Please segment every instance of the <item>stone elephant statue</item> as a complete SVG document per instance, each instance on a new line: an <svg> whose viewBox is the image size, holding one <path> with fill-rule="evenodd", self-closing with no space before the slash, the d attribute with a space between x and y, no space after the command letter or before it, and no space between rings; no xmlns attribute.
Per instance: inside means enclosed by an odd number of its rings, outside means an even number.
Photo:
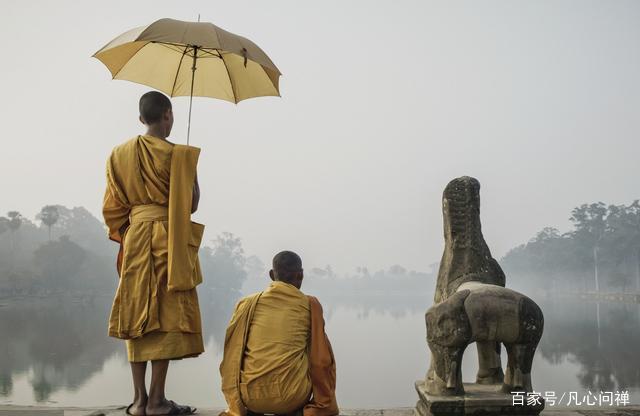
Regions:
<svg viewBox="0 0 640 416"><path fill-rule="evenodd" d="M536 303L526 296L513 290L496 285L477 282L468 282L463 284L447 299L433 306L426 312L427 340L431 353L431 363L425 381L425 389L431 395L464 395L461 367L462 357L465 349L472 342L478 343L480 369L478 380L487 376L480 373L489 369L494 369L493 378L487 377L495 383L503 383L502 390L506 392L519 391L532 391L531 378L531 368L535 350L542 334L544 321L542 312ZM500 343L504 344L508 355L508 363L506 373L503 378L500 359ZM488 348L489 354L482 354L481 345Z"/></svg>

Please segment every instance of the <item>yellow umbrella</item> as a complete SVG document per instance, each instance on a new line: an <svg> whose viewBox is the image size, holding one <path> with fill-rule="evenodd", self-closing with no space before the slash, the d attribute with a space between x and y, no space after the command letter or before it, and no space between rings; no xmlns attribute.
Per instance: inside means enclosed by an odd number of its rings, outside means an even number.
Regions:
<svg viewBox="0 0 640 416"><path fill-rule="evenodd" d="M133 29L120 35L98 51L93 56L106 65L114 79L128 80L155 88L171 96L190 96L187 144L189 139L192 101L193 96L212 97L236 103L249 98L263 96L280 96L278 83L281 73L267 55L253 42L245 38L226 31L208 22L188 22L165 18L146 26Z"/></svg>

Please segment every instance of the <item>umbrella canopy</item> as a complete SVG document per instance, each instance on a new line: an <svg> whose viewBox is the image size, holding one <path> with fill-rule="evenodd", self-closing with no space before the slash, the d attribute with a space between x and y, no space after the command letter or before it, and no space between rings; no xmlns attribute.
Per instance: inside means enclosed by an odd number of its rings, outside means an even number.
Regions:
<svg viewBox="0 0 640 416"><path fill-rule="evenodd" d="M93 55L108 67L114 79L123 79L150 86L172 96L199 96L216 98L236 103L248 98L263 96L280 96L278 83L281 73L267 55L253 42L245 38L226 31L208 22L188 22L171 19L161 19L149 25L133 29L117 37Z"/></svg>
<svg viewBox="0 0 640 416"><path fill-rule="evenodd" d="M187 138L189 144L192 101L193 96L218 98L236 103L248 98L263 96L280 96L278 84L281 73L265 53L253 42L245 38L226 31L208 22L188 22L165 18L157 21L147 26L136 28L124 33L113 40L93 55L108 67L114 79L123 79L150 86L164 92L170 96L190 96Z"/></svg>

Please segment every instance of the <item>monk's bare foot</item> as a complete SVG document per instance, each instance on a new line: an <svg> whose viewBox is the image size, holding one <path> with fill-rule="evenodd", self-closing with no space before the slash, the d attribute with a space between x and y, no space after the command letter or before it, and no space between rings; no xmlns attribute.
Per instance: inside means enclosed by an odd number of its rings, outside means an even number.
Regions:
<svg viewBox="0 0 640 416"><path fill-rule="evenodd" d="M159 403L153 403L149 401L146 406L146 415L149 416L172 415L191 415L196 412L196 408L188 406L179 405L174 402L166 399Z"/></svg>
<svg viewBox="0 0 640 416"><path fill-rule="evenodd" d="M124 412L128 415L139 416L145 416L146 414L146 399L143 403L143 401L135 401L127 407L126 412Z"/></svg>

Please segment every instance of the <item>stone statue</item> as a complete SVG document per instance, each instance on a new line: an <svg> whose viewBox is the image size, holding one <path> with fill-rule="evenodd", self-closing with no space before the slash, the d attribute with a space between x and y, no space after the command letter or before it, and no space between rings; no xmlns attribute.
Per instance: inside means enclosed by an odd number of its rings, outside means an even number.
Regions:
<svg viewBox="0 0 640 416"><path fill-rule="evenodd" d="M459 286L466 282L481 282L505 287L505 275L498 263L492 256L482 234L480 218L480 183L474 178L465 176L451 180L445 189L442 200L445 246L438 275L434 299L434 304L440 303L456 292ZM476 341L479 359L479 369L476 379L476 383L487 384L501 383L503 379L500 358L500 344L495 342Z"/></svg>
<svg viewBox="0 0 640 416"><path fill-rule="evenodd" d="M531 366L535 350L543 331L543 316L539 307L529 298L515 291L495 285L475 282L468 282L461 285L455 293L444 301L431 307L426 314L427 336L428 344L432 353L431 366L426 378L425 388L430 394L445 395L464 394L461 371L461 362L464 349L472 342L490 344L501 342L505 345L508 356L507 372L502 388L503 392L522 391L531 392ZM495 361L491 359L492 365L501 366L499 353L494 351Z"/></svg>
<svg viewBox="0 0 640 416"><path fill-rule="evenodd" d="M479 212L479 181L467 176L453 179L446 187L443 194L443 207L445 247L438 275L433 306L426 312L427 340L431 353L431 364L424 381L416 384L422 401L423 414L431 414L440 402L431 400L435 397L465 395L465 389L462 382L461 362L464 351L470 343L476 342L478 351L479 367L475 386L487 385L488 392L532 391L531 380L531 366L535 350L543 330L543 313L529 297L505 287L505 275L498 263L492 256L482 234ZM505 345L508 356L506 375L502 371L500 352L500 343ZM497 415L509 407L508 398L504 398L505 402L496 408ZM481 408L488 414L492 412L490 403ZM527 409L536 415L544 406ZM449 399L442 408L452 410L452 403Z"/></svg>
<svg viewBox="0 0 640 416"><path fill-rule="evenodd" d="M486 283L505 287L505 275L498 263L492 256L482 234L480 218L480 199L479 195L480 183L474 178L465 176L451 180L445 189L442 198L445 247L441 261L435 291L434 303L442 302L452 295L462 283L470 281Z"/></svg>

